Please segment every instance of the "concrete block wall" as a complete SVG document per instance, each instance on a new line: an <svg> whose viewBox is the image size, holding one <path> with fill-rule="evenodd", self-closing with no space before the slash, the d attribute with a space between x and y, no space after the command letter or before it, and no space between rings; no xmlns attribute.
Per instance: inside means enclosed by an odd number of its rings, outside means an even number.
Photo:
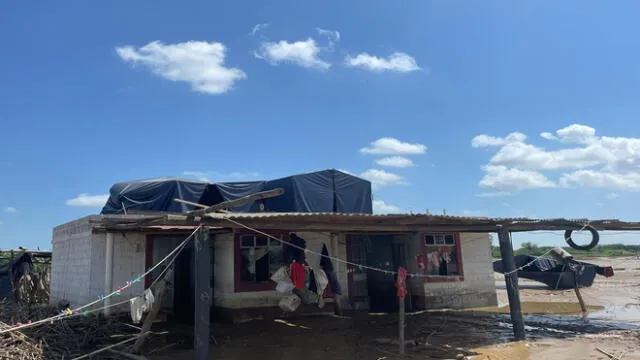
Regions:
<svg viewBox="0 0 640 360"><path fill-rule="evenodd" d="M449 282L424 282L426 308L465 308L497 305L497 298L493 273L489 234L483 233L461 233L461 245L464 279L459 281Z"/></svg>
<svg viewBox="0 0 640 360"><path fill-rule="evenodd" d="M220 234L215 237L214 294L216 306L232 309L276 306L282 296L274 291L242 292L235 293L235 279L234 275L235 263L235 257L234 234ZM303 232L297 232L298 235L306 240L307 249L321 254L323 244L326 244L330 254L346 260L346 243L343 235L332 236L327 233ZM333 265L343 289L343 298L346 298L347 285L346 266L333 260ZM310 266L319 268L320 256L315 254L307 253L307 261Z"/></svg>
<svg viewBox="0 0 640 360"><path fill-rule="evenodd" d="M93 235L90 223L91 217L85 217L59 226L54 228L52 242L52 264L50 296L50 303L54 305L63 300L69 301L72 307L85 304L90 298L89 289L91 256Z"/></svg>
<svg viewBox="0 0 640 360"><path fill-rule="evenodd" d="M114 233L113 270L113 284L114 288L122 286L128 281L134 280L137 276L145 272L145 265L146 237L144 233L127 232L129 233ZM106 270L105 266L106 258L106 233L97 233L93 235L93 245L91 251L91 262L90 281L88 284L90 301L96 300L99 295L105 295L110 292L105 289L105 276ZM112 297L111 303L113 304L141 294L144 290L144 281L135 284L120 295ZM116 308L113 308L112 312L123 311L129 311L128 303Z"/></svg>

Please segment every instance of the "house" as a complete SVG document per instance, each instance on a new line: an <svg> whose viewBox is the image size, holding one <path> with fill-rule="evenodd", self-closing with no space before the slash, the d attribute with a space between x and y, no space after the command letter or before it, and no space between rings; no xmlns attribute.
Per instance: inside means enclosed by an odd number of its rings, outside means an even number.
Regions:
<svg viewBox="0 0 640 360"><path fill-rule="evenodd" d="M282 296L274 290L276 285L269 277L281 264L282 254L292 233L304 240L307 251L306 260L312 268L319 268L322 248L327 247L343 296L335 298L344 309L367 309L372 312L389 312L397 309L394 271L403 266L413 275L408 281L410 293L408 304L409 309L444 308L462 308L497 305L488 231L460 232L460 224L473 219L421 214L371 215L370 183L332 169L331 171L301 175L297 178L248 184L225 184L214 189L197 182L180 182L175 180L149 181L145 184L117 185L102 214L89 216L56 227L53 232L53 261L51 285L51 302L69 301L72 307L91 302L144 272L166 256L201 225L208 231L210 240L213 296L213 305L220 316L227 314L234 318L250 316L256 313L267 314L272 308L279 312L277 305ZM172 286L162 299L163 308L177 319L192 319L194 311L194 248L192 240L176 257ZM189 202L209 205L239 197L230 193L237 191L243 195L275 187L286 188L284 198L265 199L242 205L243 212L210 213L196 219L183 213L193 210L168 199L178 197ZM139 294L159 276L161 266L140 282L132 285L131 294ZM146 203L148 208L131 209L137 204ZM136 186L140 186L146 194L135 193Z"/></svg>

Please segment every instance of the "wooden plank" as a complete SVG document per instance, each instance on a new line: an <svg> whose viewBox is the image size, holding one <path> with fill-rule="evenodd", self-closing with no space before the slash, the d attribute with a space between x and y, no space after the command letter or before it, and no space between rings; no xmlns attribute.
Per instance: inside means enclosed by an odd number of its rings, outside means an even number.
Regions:
<svg viewBox="0 0 640 360"><path fill-rule="evenodd" d="M145 318L140 334L134 343L132 353L139 353L141 346L143 345L146 338L158 313L162 307L162 302L163 296L167 286L169 279L171 279L173 275L173 268L169 268L165 274L162 281L159 281L156 288L156 292L154 295L155 300L151 310Z"/></svg>
<svg viewBox="0 0 640 360"><path fill-rule="evenodd" d="M284 189L280 188L276 188L276 189L255 193L244 197L233 200L227 201L217 204L198 210L187 213L187 215L192 216L201 216L210 213L218 211L223 209L227 209L246 204L257 200L276 197L284 194ZM175 199L173 201L184 202L184 200L179 199ZM201 207L203 205L197 205Z"/></svg>
<svg viewBox="0 0 640 360"><path fill-rule="evenodd" d="M524 322L521 307L517 271L515 271L515 264L511 239L508 229L502 229L499 233L499 241L502 260L504 268L506 288L509 302L511 319L512 321L514 336L517 341L525 339L525 333Z"/></svg>
<svg viewBox="0 0 640 360"><path fill-rule="evenodd" d="M194 359L199 360L210 360L210 311L212 298L211 283L211 248L209 231L205 228L201 228L195 235L194 248L195 276L195 288L194 292L195 304L194 333Z"/></svg>

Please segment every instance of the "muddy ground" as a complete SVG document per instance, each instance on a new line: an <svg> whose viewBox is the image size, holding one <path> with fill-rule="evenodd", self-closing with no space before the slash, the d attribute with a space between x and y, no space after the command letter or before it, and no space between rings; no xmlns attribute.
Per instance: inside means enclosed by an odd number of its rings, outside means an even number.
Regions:
<svg viewBox="0 0 640 360"><path fill-rule="evenodd" d="M397 357L397 316L357 314L342 318L323 316L280 319L275 321L259 321L230 326L215 324L214 333L217 344L212 347L213 359L247 359L274 360L359 359L388 360L404 358L419 359L453 359L466 357L479 360L514 359L610 359L596 348L614 355L624 354L622 360L640 359L640 261L636 258L602 258L588 261L614 266L616 273L614 277L607 279L599 276L591 288L581 290L590 311L586 318L581 317L574 291L551 291L533 282L521 280L521 296L525 317L527 340L522 342L511 342L512 333L506 292L502 281L496 281L499 307L457 311L435 311L412 314L407 317L406 338L415 341L417 345L407 344L407 357ZM185 358L192 356L191 350L180 350L178 344L149 358L159 360ZM166 342L170 344L174 341L167 337ZM184 328L186 334L192 329Z"/></svg>

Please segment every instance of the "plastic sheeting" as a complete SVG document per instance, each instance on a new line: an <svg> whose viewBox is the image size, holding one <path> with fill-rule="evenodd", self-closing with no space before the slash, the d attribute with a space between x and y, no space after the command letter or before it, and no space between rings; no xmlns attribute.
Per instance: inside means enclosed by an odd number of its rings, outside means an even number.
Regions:
<svg viewBox="0 0 640 360"><path fill-rule="evenodd" d="M192 206L172 201L176 198L209 206L226 201L233 200L255 193L283 187L285 193L278 197L260 200L230 209L234 212L315 212L372 213L372 201L371 182L333 169L296 175L268 181L212 183L171 178L162 178L118 183L112 186L109 199L102 210L102 214L122 214L126 212L185 212L195 210Z"/></svg>

